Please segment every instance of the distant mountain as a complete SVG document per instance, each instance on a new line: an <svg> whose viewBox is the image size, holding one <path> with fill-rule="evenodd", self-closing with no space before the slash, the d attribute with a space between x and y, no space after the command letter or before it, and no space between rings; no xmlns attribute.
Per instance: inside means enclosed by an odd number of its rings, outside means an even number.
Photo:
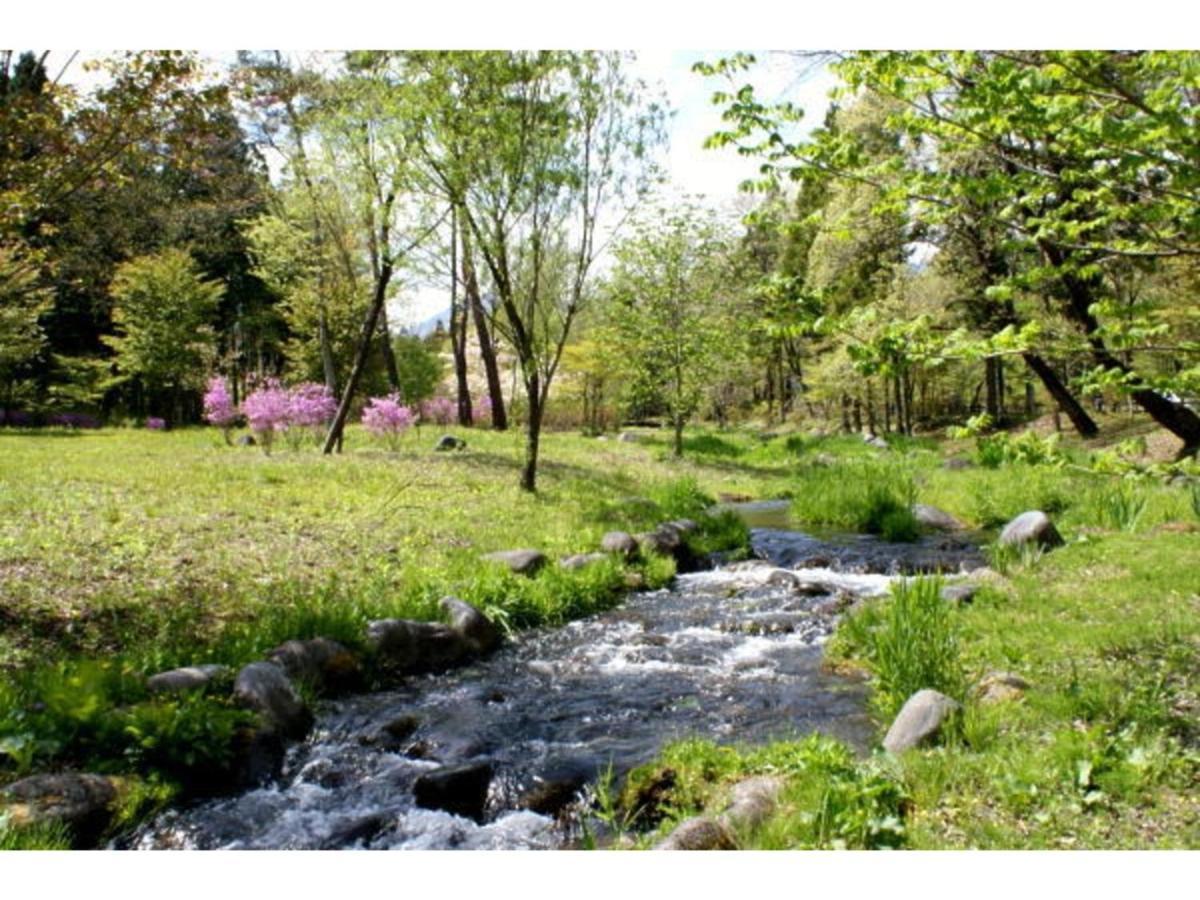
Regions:
<svg viewBox="0 0 1200 900"><path fill-rule="evenodd" d="M428 336L435 331L439 322L445 327L448 323L450 310L448 306L416 324L405 324L400 327L407 333L414 334L423 338Z"/></svg>

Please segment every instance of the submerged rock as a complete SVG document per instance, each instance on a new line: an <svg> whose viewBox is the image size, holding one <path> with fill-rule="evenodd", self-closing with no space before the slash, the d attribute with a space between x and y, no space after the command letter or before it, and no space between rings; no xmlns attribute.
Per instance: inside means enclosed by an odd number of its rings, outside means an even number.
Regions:
<svg viewBox="0 0 1200 900"><path fill-rule="evenodd" d="M1048 516L1043 511L1033 510L1021 514L1006 524L998 539L999 544L1015 546L1031 543L1046 549L1062 546L1064 541Z"/></svg>
<svg viewBox="0 0 1200 900"><path fill-rule="evenodd" d="M912 695L906 702L893 722L883 741L884 749L895 755L937 736L950 716L960 709L960 704L940 692L924 688Z"/></svg>
<svg viewBox="0 0 1200 900"><path fill-rule="evenodd" d="M118 782L105 776L87 773L35 774L0 789L0 812L11 824L19 826L58 823L65 825L70 831L75 847L93 847L112 822L113 806L118 796Z"/></svg>
<svg viewBox="0 0 1200 900"><path fill-rule="evenodd" d="M518 808L527 809L543 815L554 816L576 799L582 789L597 777L599 768L595 760L590 758L567 758L549 761L534 777L532 785L522 793L517 802Z"/></svg>
<svg viewBox="0 0 1200 900"><path fill-rule="evenodd" d="M481 822L483 820L488 790L494 773L491 764L484 762L439 768L421 775L413 785L415 803L422 808L442 810Z"/></svg>
<svg viewBox="0 0 1200 900"><path fill-rule="evenodd" d="M284 738L299 740L306 736L313 723L313 715L298 694L281 667L271 662L256 662L246 666L238 673L234 687L234 699L241 705L258 713L269 730L275 731Z"/></svg>
<svg viewBox="0 0 1200 900"><path fill-rule="evenodd" d="M505 565L512 573L532 576L543 567L546 562L546 557L540 551L532 549L518 549L507 551L500 551L486 554L481 558L486 561Z"/></svg>
<svg viewBox="0 0 1200 900"><path fill-rule="evenodd" d="M153 693L178 693L205 687L214 680L226 674L229 670L228 666L213 664L183 667L156 674L148 678L146 684L149 691Z"/></svg>

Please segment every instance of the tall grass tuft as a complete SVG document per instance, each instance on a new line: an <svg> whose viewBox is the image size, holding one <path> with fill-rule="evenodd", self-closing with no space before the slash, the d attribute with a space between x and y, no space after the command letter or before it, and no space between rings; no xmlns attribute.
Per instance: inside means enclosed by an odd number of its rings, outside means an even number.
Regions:
<svg viewBox="0 0 1200 900"><path fill-rule="evenodd" d="M849 528L861 533L876 534L889 541L906 542L914 541L919 535L919 527L911 511L916 493L914 480L907 468L895 464L866 461L808 468L793 501L793 514L802 522Z"/></svg>
<svg viewBox="0 0 1200 900"><path fill-rule="evenodd" d="M1121 531L1134 532L1146 508L1148 498L1142 490L1127 482L1123 482L1118 485L1105 491L1101 496L1099 502L1103 517L1108 524Z"/></svg>
<svg viewBox="0 0 1200 900"><path fill-rule="evenodd" d="M881 715L889 720L914 692L928 687L960 700L965 690L965 678L953 612L941 597L942 581L938 578L918 578L894 583L890 599L869 605L844 620L839 630L840 637L851 653L863 661L874 675L875 683L873 702Z"/></svg>

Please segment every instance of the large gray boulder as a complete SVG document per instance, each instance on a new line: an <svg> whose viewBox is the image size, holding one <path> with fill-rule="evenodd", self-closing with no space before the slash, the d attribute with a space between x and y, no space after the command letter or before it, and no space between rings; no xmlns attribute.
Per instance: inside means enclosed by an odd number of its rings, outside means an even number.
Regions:
<svg viewBox="0 0 1200 900"><path fill-rule="evenodd" d="M73 843L77 847L94 846L112 821L114 803L117 799L119 782L104 776L87 773L35 774L0 789L0 818L5 818L13 825L21 826L58 823L66 826L70 831Z"/></svg>
<svg viewBox="0 0 1200 900"><path fill-rule="evenodd" d="M874 448L884 450L890 449L888 443L882 438L876 435L870 434L863 435L863 442L868 445Z"/></svg>
<svg viewBox="0 0 1200 900"><path fill-rule="evenodd" d="M1047 549L1063 545L1064 541L1048 516L1043 511L1033 510L1021 514L1006 524L998 539L999 544L1015 546L1031 544Z"/></svg>
<svg viewBox="0 0 1200 900"><path fill-rule="evenodd" d="M694 817L679 824L665 839L654 847L658 850L680 851L717 850L736 850L737 846L729 829L724 823L707 817Z"/></svg>
<svg viewBox="0 0 1200 900"><path fill-rule="evenodd" d="M937 736L946 722L961 707L956 701L935 690L923 689L912 695L906 702L893 722L883 741L884 749L891 753L898 754Z"/></svg>
<svg viewBox="0 0 1200 900"><path fill-rule="evenodd" d="M622 555L627 560L635 558L638 553L638 542L632 535L623 531L612 531L605 534L601 540L600 549L606 553Z"/></svg>
<svg viewBox="0 0 1200 900"><path fill-rule="evenodd" d="M246 666L238 673L234 687L234 699L241 705L259 714L267 728L285 738L299 740L307 734L313 723L312 714L281 667L271 662L256 662Z"/></svg>
<svg viewBox="0 0 1200 900"><path fill-rule="evenodd" d="M491 765L485 762L478 762L440 768L420 775L414 784L413 791L416 804L421 808L442 810L480 822L483 820L489 786L494 773Z"/></svg>
<svg viewBox="0 0 1200 900"><path fill-rule="evenodd" d="M268 660L280 666L291 679L305 682L321 690L336 691L353 689L362 683L362 671L357 659L345 646L328 638L318 637L313 639L288 641L267 653Z"/></svg>
<svg viewBox="0 0 1200 900"><path fill-rule="evenodd" d="M368 622L367 643L384 667L399 673L439 671L459 665L469 659L475 652L472 643L462 632L448 624L400 619L387 619Z"/></svg>
<svg viewBox="0 0 1200 900"><path fill-rule="evenodd" d="M227 666L215 664L205 664L203 665L182 667L153 675L147 679L147 689L153 693L178 693L203 688L229 671Z"/></svg>
<svg viewBox="0 0 1200 900"><path fill-rule="evenodd" d="M502 636L496 625L474 606L455 597L447 596L439 600L439 605L448 618L450 626L464 637L472 652L480 655L489 653L501 644Z"/></svg>
<svg viewBox="0 0 1200 900"><path fill-rule="evenodd" d="M546 564L546 556L538 550L530 549L519 549L507 551L500 551L486 554L481 558L488 562L498 563L505 566L513 573L532 576Z"/></svg>
<svg viewBox="0 0 1200 900"><path fill-rule="evenodd" d="M912 513L918 524L927 529L949 532L966 530L966 525L952 515L934 506L919 503L912 506Z"/></svg>

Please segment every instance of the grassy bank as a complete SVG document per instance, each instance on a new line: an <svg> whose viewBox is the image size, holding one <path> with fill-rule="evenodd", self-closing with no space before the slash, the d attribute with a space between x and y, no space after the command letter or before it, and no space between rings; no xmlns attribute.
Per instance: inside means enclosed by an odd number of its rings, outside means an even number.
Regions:
<svg viewBox="0 0 1200 900"><path fill-rule="evenodd" d="M884 452L853 438L689 431L682 462L670 457L667 435L646 432L635 444L553 433L545 437L539 495L519 493L520 435L467 430L465 453L433 453L434 433L410 434L397 452L380 451L354 430L342 458L323 458L316 452L226 447L213 431L0 433L0 672L0 783L27 772L73 766L108 772L150 772L123 796L122 821L133 821L173 796L172 760L186 751L220 754L242 713L212 695L168 703L146 695L141 676L173 666L210 661L238 665L287 639L324 635L357 647L368 619L384 617L435 618L438 597L456 593L512 629L560 623L619 601L630 573L610 562L567 574L553 565L531 580L480 563L489 551L534 546L553 558L592 550L607 529L644 530L668 518L693 517L720 495L791 499L797 523L910 538L904 514L912 501L937 505L988 537L1008 518L1031 507L1051 512L1069 544L1040 558L996 558L1005 574L967 607L951 609L939 627L953 631L948 665L967 705L959 730L937 749L863 763L824 739L740 753L694 740L666 752L671 766L684 772L658 827L719 801L730 782L755 772L787 772L784 812L742 840L746 846L1200 846L1196 832L1198 616L1194 560L1200 553L1193 493L1158 479L1129 480L1090 470L1089 448L1072 449L1055 465L1019 462L954 471L943 467L946 449L929 440L897 440ZM990 668L1018 672L1033 685L1021 701L984 709L964 691ZM835 643L840 665L879 675L879 656L847 629ZM636 567L650 587L670 579L673 564L657 557ZM699 550L733 545L744 536L729 525L711 527ZM890 707L878 705L881 730Z"/></svg>

